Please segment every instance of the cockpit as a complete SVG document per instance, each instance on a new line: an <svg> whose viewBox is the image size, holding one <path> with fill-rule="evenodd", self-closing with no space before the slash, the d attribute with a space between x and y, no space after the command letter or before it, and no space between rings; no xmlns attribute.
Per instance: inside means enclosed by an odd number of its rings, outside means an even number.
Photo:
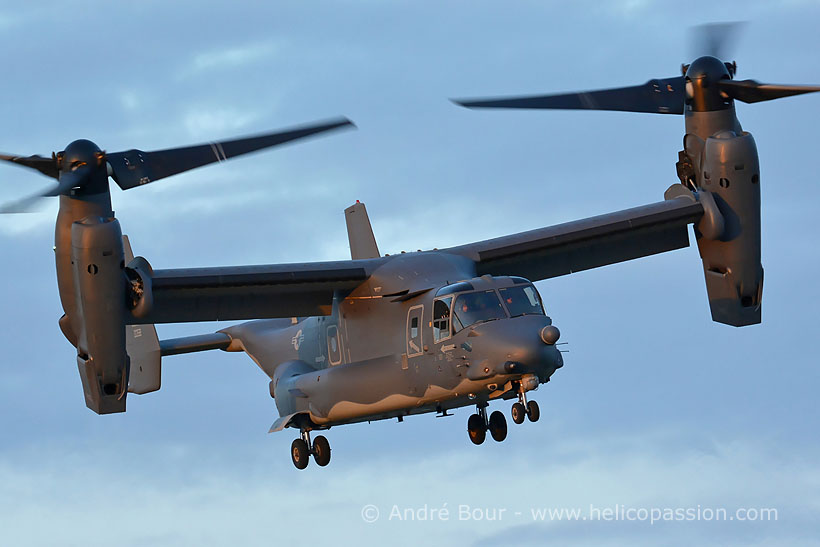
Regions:
<svg viewBox="0 0 820 547"><path fill-rule="evenodd" d="M516 317L524 315L546 315L539 294L530 281L520 277L494 277L486 276L468 281L463 281L440 288L435 295L432 324L435 343L444 340L464 329L475 324L510 317Z"/></svg>

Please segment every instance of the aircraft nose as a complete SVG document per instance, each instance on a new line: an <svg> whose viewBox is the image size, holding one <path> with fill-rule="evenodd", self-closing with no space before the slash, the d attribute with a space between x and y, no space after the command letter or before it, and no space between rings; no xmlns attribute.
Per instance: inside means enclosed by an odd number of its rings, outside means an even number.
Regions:
<svg viewBox="0 0 820 547"><path fill-rule="evenodd" d="M550 320L543 317L526 316L489 323L481 326L479 339L482 350L483 364L475 373L484 376L488 376L494 373L501 374L512 374L535 373L545 381L556 369L563 366L563 361L560 353L555 345L561 335L558 328L546 323Z"/></svg>
<svg viewBox="0 0 820 547"><path fill-rule="evenodd" d="M518 344L508 352L502 366L498 367L500 372L513 373L519 373L532 372L536 373L541 377L548 377L555 370L563 366L563 360L560 352L554 344L546 343L543 339L525 344Z"/></svg>

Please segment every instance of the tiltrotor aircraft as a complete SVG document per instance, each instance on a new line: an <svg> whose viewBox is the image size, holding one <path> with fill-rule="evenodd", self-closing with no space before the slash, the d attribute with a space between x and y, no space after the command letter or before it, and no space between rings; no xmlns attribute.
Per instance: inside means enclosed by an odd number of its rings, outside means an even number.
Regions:
<svg viewBox="0 0 820 547"><path fill-rule="evenodd" d="M706 55L683 67L683 75L628 88L523 98L459 101L469 107L603 109L684 115L686 134L677 169L680 180L666 191L663 201L587 219L445 249L381 256L363 204L357 203L345 210L351 261L185 269L154 269L144 257L134 257L112 209L108 177L127 190L194 168L351 124L344 119L267 135L156 152L128 151L107 154L90 141L78 139L51 157L2 155L1 159L32 168L59 181L46 195L59 197L55 242L58 287L65 315L58 321L63 334L77 350L77 363L87 406L99 414L125 412L127 393L144 394L161 388L161 356L208 350L244 351L270 378L270 391L280 415L269 431L293 428L301 432L290 448L294 466L305 469L311 455L321 467L330 462L330 447L326 437L309 435L338 425L434 412L444 415L453 408L475 406L467 424L470 441L481 445L488 432L498 442L507 436L506 418L499 409L487 414L491 402L510 401L513 422L538 421L540 407L526 396L564 365L557 345L560 333L547 315L533 282L689 246L687 227L692 224L702 260L712 319L735 327L760 323L763 276L760 254L760 172L754 139L737 122L734 101L755 102L820 90L816 87L777 86L734 80L736 65ZM210 334L158 341L155 323L250 320ZM28 202L5 210L24 209Z"/></svg>

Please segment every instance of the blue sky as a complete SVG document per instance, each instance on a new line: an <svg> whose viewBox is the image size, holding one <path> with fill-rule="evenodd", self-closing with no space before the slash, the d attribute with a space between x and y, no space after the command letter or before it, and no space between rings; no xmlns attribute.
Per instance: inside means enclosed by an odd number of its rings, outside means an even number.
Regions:
<svg viewBox="0 0 820 547"><path fill-rule="evenodd" d="M0 543L25 545L80 544L177 545L268 544L291 541L384 543L556 544L817 544L820 504L815 303L819 298L817 131L820 97L809 95L737 108L742 125L754 134L760 153L763 200L764 324L741 330L711 323L696 247L539 283L549 312L569 343L566 366L534 394L542 408L542 421L512 428L506 442L473 447L466 437L467 408L444 420L427 417L335 428L327 433L334 450L332 465L297 473L288 458L291 433L265 434L277 414L263 373L244 355L217 352L165 359L162 391L130 399L127 415L96 417L84 405L73 350L61 335L52 248L56 202L47 202L40 213L0 218L4 268L0 272L0 327L5 354L0 374ZM189 173L128 192L112 190L115 210L136 251L158 268L344 259L348 253L342 210L357 199L366 202L382 253L449 246L658 201L674 176L684 128L680 117L600 112L474 112L452 106L447 97L535 93L638 84L650 78L675 76L687 58L689 27L709 20L749 21L735 48L740 77L775 83L820 84L818 1L670 3L634 0L615 2L369 2L142 2L129 6L100 2L0 2L0 40L5 62L0 97L0 151L47 154L78 138L90 138L106 150L155 149L269 130L338 115L350 116L360 128ZM533 522L531 507L777 507L777 522ZM3 201L27 195L47 186L46 178L12 166L0 167ZM391 508L440 507L451 509L450 521L398 522L387 518ZM522 512L497 521L458 521L459 504ZM160 337L213 331L216 324L160 326ZM379 522L364 523L360 510L370 503L381 509Z"/></svg>

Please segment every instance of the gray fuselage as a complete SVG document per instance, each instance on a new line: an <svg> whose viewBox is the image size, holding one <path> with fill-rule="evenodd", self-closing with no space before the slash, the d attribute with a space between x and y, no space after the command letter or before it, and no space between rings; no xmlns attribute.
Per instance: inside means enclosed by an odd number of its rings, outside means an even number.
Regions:
<svg viewBox="0 0 820 547"><path fill-rule="evenodd" d="M437 411L486 402L491 399L515 397L520 384L527 391L544 382L564 363L554 344L543 341L541 331L552 323L545 314L533 285L521 278L476 276L473 262L459 256L433 251L391 256L368 280L348 295L336 295L330 316L250 321L224 330L233 340L232 349L245 351L271 379L270 388L281 417L302 416L301 426L313 428ZM493 318L461 326L457 313L452 313L452 327L448 308L477 297L458 298L460 294L485 293L490 302L499 301ZM519 314L500 296L525 291L537 300L538 312ZM444 299L448 312L444 318L444 305L435 301Z"/></svg>

